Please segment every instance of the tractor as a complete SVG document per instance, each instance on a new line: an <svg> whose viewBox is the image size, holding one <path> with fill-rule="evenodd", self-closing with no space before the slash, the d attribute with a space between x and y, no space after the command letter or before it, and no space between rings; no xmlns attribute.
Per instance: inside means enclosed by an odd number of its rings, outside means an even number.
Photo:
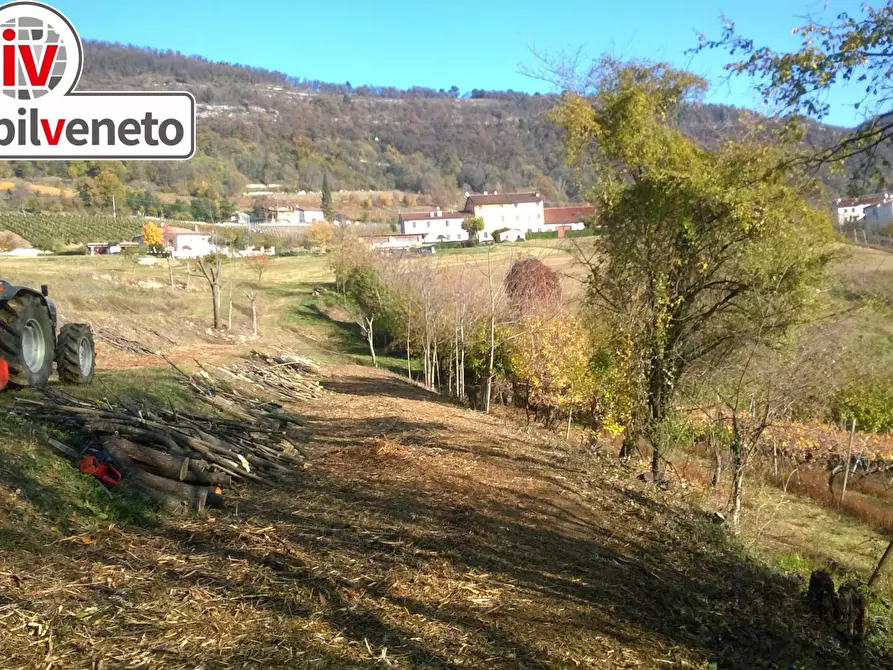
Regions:
<svg viewBox="0 0 893 670"><path fill-rule="evenodd" d="M12 285L0 279L0 388L42 387L47 384L55 362L60 380L64 383L82 385L89 384L93 379L95 363L95 348L91 327L85 324L66 324L57 332L57 311L53 301L48 298L48 287L42 286L40 291L30 288Z"/></svg>

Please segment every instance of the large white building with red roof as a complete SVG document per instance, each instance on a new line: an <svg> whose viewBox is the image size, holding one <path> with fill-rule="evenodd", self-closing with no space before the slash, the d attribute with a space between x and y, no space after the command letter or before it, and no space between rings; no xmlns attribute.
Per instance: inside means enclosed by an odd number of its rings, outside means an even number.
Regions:
<svg viewBox="0 0 893 670"><path fill-rule="evenodd" d="M433 243L447 241L466 241L469 235L460 227L466 218L477 217L484 221L484 229L480 236L481 241L493 241L495 231L505 230L510 231L500 237L504 240L524 239L526 234L553 231L563 237L568 230L582 230L585 226L583 220L594 215L594 207L585 205L550 208L545 207L543 198L537 192L521 193L485 193L479 194L466 193L466 202L463 211L444 211L439 208L425 212L400 214L400 228L402 234L424 234L424 243Z"/></svg>

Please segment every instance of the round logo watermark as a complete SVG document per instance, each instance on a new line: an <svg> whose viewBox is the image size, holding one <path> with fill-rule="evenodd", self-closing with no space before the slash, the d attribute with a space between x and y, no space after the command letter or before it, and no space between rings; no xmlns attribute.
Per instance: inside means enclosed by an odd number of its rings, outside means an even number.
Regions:
<svg viewBox="0 0 893 670"><path fill-rule="evenodd" d="M72 91L76 85L80 76L83 62L81 42L72 25L63 14L49 6L33 2L14 2L0 7L0 55L2 59L0 70L0 90L5 97L20 101L31 101L54 95L63 95Z"/></svg>

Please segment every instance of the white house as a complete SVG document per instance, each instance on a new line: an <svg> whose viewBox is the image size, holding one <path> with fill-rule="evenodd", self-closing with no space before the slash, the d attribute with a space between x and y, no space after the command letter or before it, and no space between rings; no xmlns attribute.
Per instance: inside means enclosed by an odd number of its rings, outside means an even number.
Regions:
<svg viewBox="0 0 893 670"><path fill-rule="evenodd" d="M878 229L883 228L893 222L893 200L886 200L885 202L868 206L864 208L862 222L866 228L871 228Z"/></svg>
<svg viewBox="0 0 893 670"><path fill-rule="evenodd" d="M435 243L441 241L468 241L468 233L462 229L462 224L469 214L462 212L444 212L439 207L434 211L418 213L404 213L400 215L399 220L401 233L405 235L422 235L424 243Z"/></svg>
<svg viewBox="0 0 893 670"><path fill-rule="evenodd" d="M251 218L249 214L245 212L238 211L232 215L230 219L230 223L233 223L246 226L250 225Z"/></svg>
<svg viewBox="0 0 893 670"><path fill-rule="evenodd" d="M538 192L501 194L484 192L483 194L466 194L466 202L464 210L466 215L481 218L484 222L484 230L479 238L486 241L492 240L493 231L504 228L515 229L528 233L544 231L544 201Z"/></svg>
<svg viewBox="0 0 893 670"><path fill-rule="evenodd" d="M852 198L838 198L836 202L837 217L839 225L860 222L865 217L867 208L893 201L893 194L884 193Z"/></svg>
<svg viewBox="0 0 893 670"><path fill-rule="evenodd" d="M164 246L171 251L173 258L198 258L203 257L216 250L216 246L212 243L212 239L209 234L187 229L164 225L162 230Z"/></svg>
<svg viewBox="0 0 893 670"><path fill-rule="evenodd" d="M300 224L309 225L314 222L319 221L324 221L325 217L323 211L320 209L308 209L300 207L295 207L295 212Z"/></svg>

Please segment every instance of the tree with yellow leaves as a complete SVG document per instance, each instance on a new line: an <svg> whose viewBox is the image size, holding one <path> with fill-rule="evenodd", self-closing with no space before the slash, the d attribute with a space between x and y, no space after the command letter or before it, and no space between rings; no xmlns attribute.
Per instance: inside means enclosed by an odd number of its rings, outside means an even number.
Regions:
<svg viewBox="0 0 893 670"><path fill-rule="evenodd" d="M163 233L161 228L153 222L146 222L142 228L142 235L144 244L152 250L155 250L163 246Z"/></svg>
<svg viewBox="0 0 893 670"><path fill-rule="evenodd" d="M545 423L550 424L554 418L554 410L558 409L567 413L569 424L573 410L589 403L595 391L596 381L591 364L594 351L589 333L579 319L569 314L560 314L551 318L535 315L524 317L519 325L518 334L511 342L511 367L516 380L527 389L527 408L543 408L546 412Z"/></svg>
<svg viewBox="0 0 893 670"><path fill-rule="evenodd" d="M307 235L307 240L312 248L317 248L322 250L326 250L332 241L334 236L334 231L332 225L323 221L315 221L310 226Z"/></svg>

